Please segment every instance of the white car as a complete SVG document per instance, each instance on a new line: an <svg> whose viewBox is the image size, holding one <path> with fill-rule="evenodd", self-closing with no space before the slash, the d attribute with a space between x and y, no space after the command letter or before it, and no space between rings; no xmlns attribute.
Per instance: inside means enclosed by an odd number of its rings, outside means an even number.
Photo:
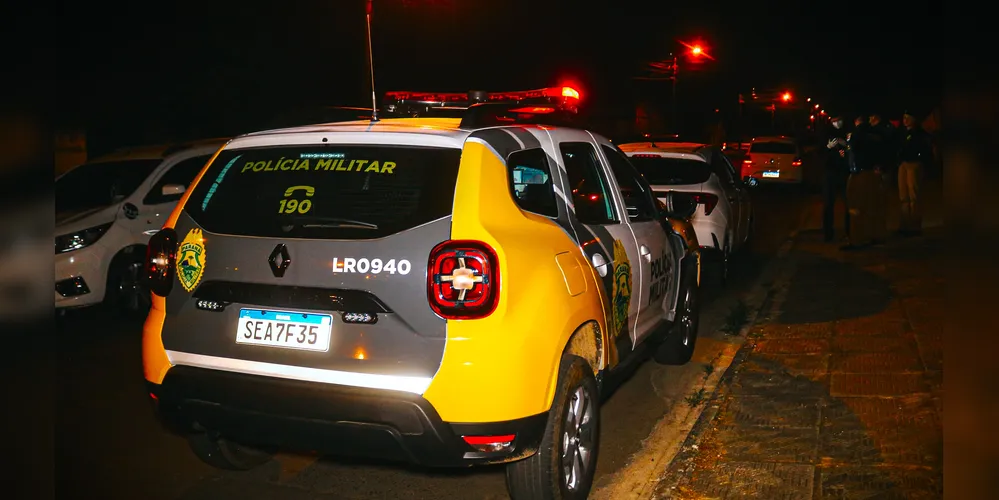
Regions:
<svg viewBox="0 0 999 500"><path fill-rule="evenodd" d="M148 308L149 294L143 283L143 265L146 245L150 237L159 230L189 185L209 160L226 141L219 138L174 145L149 146L118 151L73 168L58 177L55 182L55 306L58 310L107 303L129 312L142 313Z"/></svg>
<svg viewBox="0 0 999 500"><path fill-rule="evenodd" d="M727 278L729 259L732 254L740 250L749 239L754 219L751 199L735 168L719 148L697 143L660 143L644 142L619 145L620 149L628 155L631 162L644 176L660 200L670 191L688 192L699 205L691 220L698 240L702 249L715 252L722 262L722 279Z"/></svg>
<svg viewBox="0 0 999 500"><path fill-rule="evenodd" d="M740 178L751 177L758 179L761 183L780 183L801 184L803 180L801 148L793 138L782 136L775 137L761 137L753 139L747 154L743 161L742 170Z"/></svg>

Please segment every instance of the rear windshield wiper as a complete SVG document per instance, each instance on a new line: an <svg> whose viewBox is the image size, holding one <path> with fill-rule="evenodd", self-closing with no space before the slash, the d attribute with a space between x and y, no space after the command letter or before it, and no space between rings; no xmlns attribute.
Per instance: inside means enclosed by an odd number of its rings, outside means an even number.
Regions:
<svg viewBox="0 0 999 500"><path fill-rule="evenodd" d="M376 230L380 227L375 224L351 219L331 217L316 217L312 218L296 219L295 223L282 225L282 229L287 232L297 228L355 228Z"/></svg>

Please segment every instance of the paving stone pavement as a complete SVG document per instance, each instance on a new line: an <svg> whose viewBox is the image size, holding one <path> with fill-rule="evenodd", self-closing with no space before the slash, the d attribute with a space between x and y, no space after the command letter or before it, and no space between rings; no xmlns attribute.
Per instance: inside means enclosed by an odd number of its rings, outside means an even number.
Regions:
<svg viewBox="0 0 999 500"><path fill-rule="evenodd" d="M734 364L728 381L709 404L718 409L688 443L695 442L670 465L653 496L657 498L864 499L942 499L942 408L944 296L942 262L945 245L942 228L933 227L920 238L890 240L886 245L861 252L844 253L836 245L821 243L821 231L801 232L789 256L790 280L775 294L770 314L753 325L742 359Z"/></svg>

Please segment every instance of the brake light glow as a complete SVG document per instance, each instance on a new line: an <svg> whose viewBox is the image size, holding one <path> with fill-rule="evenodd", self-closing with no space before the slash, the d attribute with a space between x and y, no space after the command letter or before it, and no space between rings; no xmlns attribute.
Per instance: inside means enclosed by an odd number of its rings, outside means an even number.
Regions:
<svg viewBox="0 0 999 500"><path fill-rule="evenodd" d="M802 164L802 160L799 158L795 158L792 163L792 166L801 166Z"/></svg>
<svg viewBox="0 0 999 500"><path fill-rule="evenodd" d="M635 154L631 155L631 157L642 158L661 158L661 156L660 155L652 154L644 154L638 153L640 154Z"/></svg>
<svg viewBox="0 0 999 500"><path fill-rule="evenodd" d="M150 289L154 294L165 297L169 294L172 288L177 246L177 235L173 229L164 228L151 237L146 249L145 272Z"/></svg>
<svg viewBox="0 0 999 500"><path fill-rule="evenodd" d="M570 87L562 87L562 97L574 98L575 99L580 99L580 95L578 91Z"/></svg>
<svg viewBox="0 0 999 500"><path fill-rule="evenodd" d="M709 193L690 193L696 203L704 205L705 215L710 215L710 214L718 204L718 198L716 195Z"/></svg>
<svg viewBox="0 0 999 500"><path fill-rule="evenodd" d="M487 244L477 241L467 241L449 240L438 245L431 251L428 267L428 297L430 305L434 312L445 319L473 319L487 316L495 310L499 297L500 277L497 257L495 251Z"/></svg>
<svg viewBox="0 0 999 500"><path fill-rule="evenodd" d="M751 158L747 158L743 160L743 164L746 165L750 165L754 162L753 161Z"/></svg>

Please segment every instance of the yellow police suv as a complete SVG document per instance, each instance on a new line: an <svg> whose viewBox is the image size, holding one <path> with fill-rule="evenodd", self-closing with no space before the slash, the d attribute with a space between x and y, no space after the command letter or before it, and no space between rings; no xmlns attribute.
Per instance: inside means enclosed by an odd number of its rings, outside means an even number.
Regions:
<svg viewBox="0 0 999 500"><path fill-rule="evenodd" d="M661 362L684 363L690 359L697 333L696 258L670 225L645 182L621 151L599 135L569 127L580 98L574 88L560 87L525 92L449 94L389 93L387 111L406 118L355 121L259 132L231 139L206 165L161 230L149 241L146 266L154 299L143 332L144 375L159 416L171 429L187 434L192 450L206 462L227 469L250 469L268 460L271 451L281 448L387 458L433 466L508 463L508 486L514 498L585 498L591 486L598 448L600 388L651 347Z"/></svg>

